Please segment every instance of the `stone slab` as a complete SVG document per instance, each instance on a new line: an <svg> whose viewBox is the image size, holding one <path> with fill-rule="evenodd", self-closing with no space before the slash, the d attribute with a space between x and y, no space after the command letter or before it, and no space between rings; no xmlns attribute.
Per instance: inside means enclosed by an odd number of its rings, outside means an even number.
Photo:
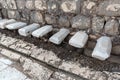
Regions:
<svg viewBox="0 0 120 80"><path fill-rule="evenodd" d="M5 26L7 27L6 28L10 30L14 30L22 28L26 26L27 24L28 23L21 22L15 22L17 23L13 23Z"/></svg>
<svg viewBox="0 0 120 80"><path fill-rule="evenodd" d="M112 43L110 38L105 36L103 36L97 40L97 42L96 46L93 51L92 56L92 57L96 58L100 60L106 60L109 56L110 58L110 55L112 47Z"/></svg>
<svg viewBox="0 0 120 80"><path fill-rule="evenodd" d="M11 19L4 21L0 22L0 27L1 29L5 29L6 25L13 23L15 23L17 21L13 19Z"/></svg>
<svg viewBox="0 0 120 80"><path fill-rule="evenodd" d="M88 35L84 32L80 31L78 32L69 40L69 44L75 47L79 48L83 48L87 42L88 38Z"/></svg>
<svg viewBox="0 0 120 80"><path fill-rule="evenodd" d="M47 25L45 26L44 26L36 30L32 33L33 36L38 38L41 37L42 37L52 31L53 29L51 25Z"/></svg>
<svg viewBox="0 0 120 80"><path fill-rule="evenodd" d="M36 23L33 23L33 24L26 26L18 30L19 34L22 36L27 36L31 34L33 34L31 33L40 27L40 25Z"/></svg>
<svg viewBox="0 0 120 80"><path fill-rule="evenodd" d="M50 36L49 41L53 43L58 45L62 43L61 42L66 38L64 37L68 37L66 36L71 32L67 29L63 28L61 29L60 30L60 31L56 33L51 37Z"/></svg>

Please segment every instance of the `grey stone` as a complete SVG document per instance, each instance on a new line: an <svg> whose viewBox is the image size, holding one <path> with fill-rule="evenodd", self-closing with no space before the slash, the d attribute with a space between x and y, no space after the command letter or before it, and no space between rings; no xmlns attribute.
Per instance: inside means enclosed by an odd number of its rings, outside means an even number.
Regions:
<svg viewBox="0 0 120 80"><path fill-rule="evenodd" d="M46 14L45 17L45 21L46 19L47 24L56 24L57 20L55 16L53 15Z"/></svg>
<svg viewBox="0 0 120 80"><path fill-rule="evenodd" d="M106 0L102 2L99 4L97 11L99 12L96 14L100 15L109 16L120 16L120 1L118 0L107 0L106 2Z"/></svg>
<svg viewBox="0 0 120 80"><path fill-rule="evenodd" d="M7 9L2 9L2 11L1 11L3 15L4 18L8 18L8 13Z"/></svg>
<svg viewBox="0 0 120 80"><path fill-rule="evenodd" d="M16 3L15 0L6 0L7 4L9 9L17 9Z"/></svg>
<svg viewBox="0 0 120 80"><path fill-rule="evenodd" d="M105 20L104 18L100 17L98 17L94 16L92 20L92 28L93 32L98 32L98 33L102 32L104 26Z"/></svg>
<svg viewBox="0 0 120 80"><path fill-rule="evenodd" d="M50 51L40 48L35 48L32 50L33 54L31 54L31 56L38 59L51 65L57 67L60 65L61 59L59 58L58 57L54 52Z"/></svg>
<svg viewBox="0 0 120 80"><path fill-rule="evenodd" d="M32 10L35 8L34 1L35 0L26 0L26 8Z"/></svg>
<svg viewBox="0 0 120 80"><path fill-rule="evenodd" d="M35 0L35 8L38 10L43 10L41 11L46 10L47 10L47 0Z"/></svg>
<svg viewBox="0 0 120 80"><path fill-rule="evenodd" d="M116 20L112 19L112 20L107 21L105 25L105 30L104 28L105 33L111 35L115 35L119 34L119 22Z"/></svg>
<svg viewBox="0 0 120 80"><path fill-rule="evenodd" d="M81 0L62 0L61 4L61 8L64 12L69 13L79 13L80 12L81 4Z"/></svg>
<svg viewBox="0 0 120 80"><path fill-rule="evenodd" d="M16 53L13 52L6 49L2 49L1 54L10 58L10 59L18 61L19 60L21 56Z"/></svg>
<svg viewBox="0 0 120 80"><path fill-rule="evenodd" d="M95 2L93 1L84 1L82 4L82 8L81 13L85 15L91 15L96 14L96 7L97 7Z"/></svg>
<svg viewBox="0 0 120 80"><path fill-rule="evenodd" d="M0 2L3 8L8 9L7 1L5 0L0 0Z"/></svg>
<svg viewBox="0 0 120 80"><path fill-rule="evenodd" d="M23 59L24 63L23 65L24 71L26 71L27 72L29 76L33 78L35 80L48 80L52 74L54 72L49 69L37 63L36 63L29 59L24 59L23 57L24 61Z"/></svg>
<svg viewBox="0 0 120 80"><path fill-rule="evenodd" d="M31 19L31 22L41 23L44 24L44 22L43 15L38 11L39 12L33 11L32 11L30 15Z"/></svg>
<svg viewBox="0 0 120 80"><path fill-rule="evenodd" d="M24 0L16 0L17 8L20 9L24 9L25 7L26 1Z"/></svg>
<svg viewBox="0 0 120 80"><path fill-rule="evenodd" d="M11 18L19 20L20 19L20 15L18 11L8 10L8 17Z"/></svg>
<svg viewBox="0 0 120 80"><path fill-rule="evenodd" d="M60 16L59 20L59 24L62 28L63 26L66 27L70 27L70 23L69 19L65 16Z"/></svg>
<svg viewBox="0 0 120 80"><path fill-rule="evenodd" d="M120 46L118 45L114 46L113 46L112 50L112 54L119 55L120 55Z"/></svg>
<svg viewBox="0 0 120 80"><path fill-rule="evenodd" d="M91 21L89 17L81 16L82 15L78 15L74 17L73 18L71 22L72 25L72 29L73 28L86 29L91 27L90 22L91 24Z"/></svg>
<svg viewBox="0 0 120 80"><path fill-rule="evenodd" d="M57 13L58 15L59 7L60 5L58 0L48 0L47 4L48 8L48 12L51 13Z"/></svg>

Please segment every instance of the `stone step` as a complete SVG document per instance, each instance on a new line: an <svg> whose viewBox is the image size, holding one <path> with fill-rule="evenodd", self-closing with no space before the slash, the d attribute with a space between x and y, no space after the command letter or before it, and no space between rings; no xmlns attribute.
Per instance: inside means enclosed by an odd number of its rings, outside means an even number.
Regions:
<svg viewBox="0 0 120 80"><path fill-rule="evenodd" d="M105 36L102 37L97 40L97 43L93 51L92 56L92 57L96 58L100 60L105 60L110 57L110 55L112 47L112 43L110 38Z"/></svg>
<svg viewBox="0 0 120 80"><path fill-rule="evenodd" d="M69 40L69 44L77 48L83 48L85 45L88 39L88 35L84 32L80 31L78 32Z"/></svg>
<svg viewBox="0 0 120 80"><path fill-rule="evenodd" d="M62 43L61 42L66 38L64 37L68 37L66 36L71 32L67 29L63 28L61 29L60 30L60 31L55 34L51 37L50 36L49 41L53 43L58 45Z"/></svg>
<svg viewBox="0 0 120 80"><path fill-rule="evenodd" d="M44 26L32 32L32 34L33 36L38 38L41 37L42 37L47 34L53 30L53 27L51 25L48 25Z"/></svg>
<svg viewBox="0 0 120 80"><path fill-rule="evenodd" d="M10 30L13 30L22 28L28 24L24 22L17 22L15 23L14 23L6 25L6 28Z"/></svg>
<svg viewBox="0 0 120 80"><path fill-rule="evenodd" d="M6 25L13 23L17 22L16 21L15 19L11 19L7 20L3 20L1 23L0 21L0 27L1 29L5 29Z"/></svg>
<svg viewBox="0 0 120 80"><path fill-rule="evenodd" d="M19 34L22 36L27 36L31 34L33 34L31 33L40 27L40 25L36 23L33 23L33 24L26 26L18 30Z"/></svg>

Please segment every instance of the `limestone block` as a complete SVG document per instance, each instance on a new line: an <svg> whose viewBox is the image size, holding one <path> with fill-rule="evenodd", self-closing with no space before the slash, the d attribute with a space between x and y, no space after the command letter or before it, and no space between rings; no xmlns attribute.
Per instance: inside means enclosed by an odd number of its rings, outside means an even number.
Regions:
<svg viewBox="0 0 120 80"><path fill-rule="evenodd" d="M44 26L36 30L32 33L33 36L38 38L41 37L42 37L53 30L52 26L51 25L47 25L45 26Z"/></svg>
<svg viewBox="0 0 120 80"><path fill-rule="evenodd" d="M96 48L95 46L94 50L92 54L92 57L96 58L100 60L105 60L110 57L110 55L112 47L112 43L110 38L105 36L102 37L97 40Z"/></svg>
<svg viewBox="0 0 120 80"><path fill-rule="evenodd" d="M32 32L40 27L40 25L36 23L32 23L34 24L29 25L18 30L19 34L23 36L27 36L31 34Z"/></svg>
<svg viewBox="0 0 120 80"><path fill-rule="evenodd" d="M18 29L22 28L27 25L27 23L21 22L17 22L15 23L14 23L7 25L6 26L7 29L12 30Z"/></svg>
<svg viewBox="0 0 120 80"><path fill-rule="evenodd" d="M69 44L75 47L79 48L83 48L85 45L88 39L88 35L84 32L80 31L78 32L69 40Z"/></svg>
<svg viewBox="0 0 120 80"><path fill-rule="evenodd" d="M60 30L60 31L53 35L49 40L51 42L56 44L60 44L70 32L68 29L63 28L61 29Z"/></svg>
<svg viewBox="0 0 120 80"><path fill-rule="evenodd" d="M5 26L9 24L14 23L17 21L13 19L9 19L11 20L7 20L0 22L0 27L1 29L5 29Z"/></svg>

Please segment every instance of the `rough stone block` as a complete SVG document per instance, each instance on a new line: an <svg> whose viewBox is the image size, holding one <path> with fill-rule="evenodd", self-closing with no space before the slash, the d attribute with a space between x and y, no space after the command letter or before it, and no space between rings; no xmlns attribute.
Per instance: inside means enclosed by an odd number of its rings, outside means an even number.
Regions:
<svg viewBox="0 0 120 80"><path fill-rule="evenodd" d="M32 11L30 15L31 22L41 23L44 24L44 22L43 15L38 11L37 13L36 11Z"/></svg>
<svg viewBox="0 0 120 80"><path fill-rule="evenodd" d="M112 50L112 54L119 55L120 55L120 46L118 45L114 46L113 46Z"/></svg>
<svg viewBox="0 0 120 80"><path fill-rule="evenodd" d="M78 15L74 17L73 18L71 22L72 26L72 28L74 28L85 29L90 28L91 21L89 17Z"/></svg>
<svg viewBox="0 0 120 80"><path fill-rule="evenodd" d="M38 10L46 10L47 8L47 0L35 0L35 8Z"/></svg>
<svg viewBox="0 0 120 80"><path fill-rule="evenodd" d="M15 0L6 0L7 4L9 9L17 9L16 3Z"/></svg>
<svg viewBox="0 0 120 80"><path fill-rule="evenodd" d="M32 10L35 8L34 1L35 0L26 0L26 8Z"/></svg>
<svg viewBox="0 0 120 80"><path fill-rule="evenodd" d="M104 26L105 20L104 18L100 17L98 17L94 16L92 20L92 28L93 32L98 32L98 33L102 32Z"/></svg>
<svg viewBox="0 0 120 80"><path fill-rule="evenodd" d="M65 16L60 16L59 20L57 21L59 21L59 25L62 26L66 27L70 27L70 23L69 19Z"/></svg>
<svg viewBox="0 0 120 80"><path fill-rule="evenodd" d="M66 38L64 37L68 37L66 36L71 32L67 29L61 28L63 29L59 29L61 30L55 34L51 37L50 37L49 41L53 43L58 44L58 45L62 43L61 42Z"/></svg>
<svg viewBox="0 0 120 80"><path fill-rule="evenodd" d="M56 24L57 20L55 16L53 15L46 14L45 17L45 21L46 19L47 24Z"/></svg>
<svg viewBox="0 0 120 80"><path fill-rule="evenodd" d="M105 36L102 37L97 40L96 48L95 46L94 50L92 54L92 57L96 58L100 60L105 60L110 57L112 47L112 43L110 38Z"/></svg>
<svg viewBox="0 0 120 80"><path fill-rule="evenodd" d="M75 47L79 48L83 48L87 42L88 38L88 35L84 32L80 31L78 32L69 40L69 44Z"/></svg>
<svg viewBox="0 0 120 80"><path fill-rule="evenodd" d="M31 33L40 27L40 25L39 24L33 23L33 24L26 26L18 30L19 34L22 36L27 36L31 34L33 34Z"/></svg>
<svg viewBox="0 0 120 80"><path fill-rule="evenodd" d="M111 35L115 35L119 34L119 22L116 20L110 20L106 22L104 31L106 32L104 33Z"/></svg>
<svg viewBox="0 0 120 80"><path fill-rule="evenodd" d="M44 26L38 29L33 32L32 33L33 36L38 38L41 37L42 37L52 31L53 29L51 25L48 25Z"/></svg>
<svg viewBox="0 0 120 80"><path fill-rule="evenodd" d="M17 22L15 23L14 23L7 25L6 26L7 29L12 30L18 29L22 28L27 25L27 23L21 22Z"/></svg>
<svg viewBox="0 0 120 80"><path fill-rule="evenodd" d="M1 29L5 29L6 25L13 23L17 22L15 21L17 20L11 19L9 20L5 21L7 20L0 22L0 27Z"/></svg>
<svg viewBox="0 0 120 80"><path fill-rule="evenodd" d="M61 8L64 12L69 13L79 13L80 12L81 4L81 0L62 0Z"/></svg>
<svg viewBox="0 0 120 80"><path fill-rule="evenodd" d="M25 60L21 60L24 61L23 65L24 71L26 71L27 72L29 76L33 78L33 80L48 80L52 74L53 72L53 71L35 62L29 59L25 59L23 58ZM22 58L21 58L21 59L22 59Z"/></svg>
<svg viewBox="0 0 120 80"><path fill-rule="evenodd" d="M16 0L17 8L20 9L24 9L25 7L26 1L24 0Z"/></svg>
<svg viewBox="0 0 120 80"><path fill-rule="evenodd" d="M97 11L98 13L97 12L98 15L111 16L119 16L120 14L120 1L118 0L106 0L108 1L105 0L99 4Z"/></svg>
<svg viewBox="0 0 120 80"><path fill-rule="evenodd" d="M6 49L2 49L1 54L8 57L13 60L17 60L16 61L20 59L21 56L16 53L13 52Z"/></svg>
<svg viewBox="0 0 120 80"><path fill-rule="evenodd" d="M18 11L8 10L8 18L16 19L19 20L20 19L20 15Z"/></svg>

